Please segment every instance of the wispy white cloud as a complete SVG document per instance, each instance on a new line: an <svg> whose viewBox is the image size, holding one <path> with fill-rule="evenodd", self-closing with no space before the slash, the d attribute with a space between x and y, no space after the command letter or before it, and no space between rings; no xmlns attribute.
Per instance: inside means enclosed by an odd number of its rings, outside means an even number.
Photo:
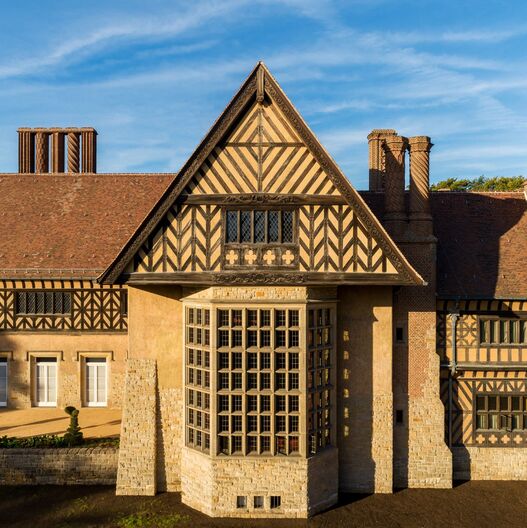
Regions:
<svg viewBox="0 0 527 528"><path fill-rule="evenodd" d="M0 78L4 78L20 76L70 60L79 60L88 53L92 53L112 43L116 43L123 39L134 40L157 39L176 36L206 24L209 20L224 17L246 4L249 0L224 0L220 1L203 1L191 3L187 10L178 10L176 14L169 17L163 16L152 16L133 18L116 23L112 23L85 35L75 38L62 39L62 43L42 52L39 56L30 58L14 57L4 64L0 64Z"/></svg>

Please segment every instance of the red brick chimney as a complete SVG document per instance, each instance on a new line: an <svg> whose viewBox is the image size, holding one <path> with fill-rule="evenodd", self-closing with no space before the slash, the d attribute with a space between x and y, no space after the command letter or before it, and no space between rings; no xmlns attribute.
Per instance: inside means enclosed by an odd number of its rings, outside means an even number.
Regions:
<svg viewBox="0 0 527 528"><path fill-rule="evenodd" d="M391 235L398 236L402 236L407 226L407 217L405 205L405 157L408 146L408 139L394 134L386 137L382 144L385 162L384 181L385 212L384 217L384 222Z"/></svg>
<svg viewBox="0 0 527 528"><path fill-rule="evenodd" d="M97 133L95 129L90 127L76 128L54 128L19 128L19 173L64 173L66 164L65 160L67 155L67 173L96 173L96 139ZM51 164L49 154L50 148L50 138L51 140Z"/></svg>
<svg viewBox="0 0 527 528"><path fill-rule="evenodd" d="M410 166L410 190L409 213L409 226L414 235L433 235L433 230L432 216L430 208L429 173L429 161L430 151L433 145L428 136L417 136L409 138Z"/></svg>
<svg viewBox="0 0 527 528"><path fill-rule="evenodd" d="M375 129L368 135L369 153L369 191L383 191L385 186L385 158L382 146L387 137L397 136L396 130L391 129Z"/></svg>

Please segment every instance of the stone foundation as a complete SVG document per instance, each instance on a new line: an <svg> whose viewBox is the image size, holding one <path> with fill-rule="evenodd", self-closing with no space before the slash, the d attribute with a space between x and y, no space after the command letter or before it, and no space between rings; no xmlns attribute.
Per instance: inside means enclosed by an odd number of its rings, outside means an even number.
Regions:
<svg viewBox="0 0 527 528"><path fill-rule="evenodd" d="M213 517L222 517L265 518L274 517L305 518L324 509L338 501L338 454L336 449L330 449L309 459L288 457L260 458L238 458L234 457L213 459L189 448L183 448L182 461L182 502ZM270 509L270 496L279 496L281 500L280 508ZM254 509L254 496L263 496L264 504L263 508ZM246 497L247 507L237 508L237 496Z"/></svg>
<svg viewBox="0 0 527 528"><path fill-rule="evenodd" d="M504 448L456 447L452 449L454 470L453 474L455 480L527 480L527 449L523 448Z"/></svg>
<svg viewBox="0 0 527 528"><path fill-rule="evenodd" d="M0 449L0 485L112 485L116 483L118 454L118 448L106 447L77 447L79 448L19 449Z"/></svg>

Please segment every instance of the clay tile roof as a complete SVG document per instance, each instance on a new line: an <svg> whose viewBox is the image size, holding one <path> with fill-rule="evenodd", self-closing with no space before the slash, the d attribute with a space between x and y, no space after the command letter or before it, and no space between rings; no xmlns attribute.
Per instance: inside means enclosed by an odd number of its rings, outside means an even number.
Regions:
<svg viewBox="0 0 527 528"><path fill-rule="evenodd" d="M438 295L445 297L505 298L527 298L527 201L523 192L470 193L466 192L432 192L432 210L434 218L435 233L438 239Z"/></svg>
<svg viewBox="0 0 527 528"><path fill-rule="evenodd" d="M97 277L113 259L162 194L175 175L171 174L40 174L33 175L0 174L0 220L2 227L2 235L0 241L0 276L6 278L42 276L49 277Z"/></svg>
<svg viewBox="0 0 527 528"><path fill-rule="evenodd" d="M490 192L484 193L462 192L431 192L431 205L434 222L434 233L438 240L437 255L437 295L446 298L527 298L527 196L521 192ZM384 211L384 194L376 192L360 192L368 205L378 217L382 218Z"/></svg>

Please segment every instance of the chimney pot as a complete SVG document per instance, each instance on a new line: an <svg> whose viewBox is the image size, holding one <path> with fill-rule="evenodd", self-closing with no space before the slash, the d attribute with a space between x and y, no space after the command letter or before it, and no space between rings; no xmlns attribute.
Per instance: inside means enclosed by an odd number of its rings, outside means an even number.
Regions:
<svg viewBox="0 0 527 528"><path fill-rule="evenodd" d="M397 136L396 130L391 129L375 129L367 136L369 148L369 191L381 191L384 189L385 179L385 158L382 146L386 138L389 137Z"/></svg>
<svg viewBox="0 0 527 528"><path fill-rule="evenodd" d="M96 173L96 140L97 132L92 127L80 128L60 128L56 127L46 128L40 127L36 128L18 128L19 142L19 173L46 173L50 171L50 136L51 138L51 172L56 173L63 173L65 166L65 137L68 136L68 172L78 173L79 171L85 173Z"/></svg>

